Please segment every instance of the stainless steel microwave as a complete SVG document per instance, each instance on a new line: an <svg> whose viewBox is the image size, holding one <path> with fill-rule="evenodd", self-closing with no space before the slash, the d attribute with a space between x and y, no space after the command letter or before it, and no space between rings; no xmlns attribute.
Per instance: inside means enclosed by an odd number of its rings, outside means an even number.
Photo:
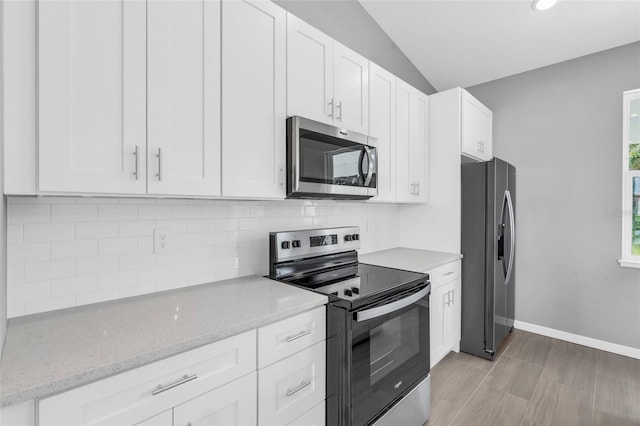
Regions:
<svg viewBox="0 0 640 426"><path fill-rule="evenodd" d="M367 199L377 195L377 139L368 136L297 116L287 118L287 198Z"/></svg>

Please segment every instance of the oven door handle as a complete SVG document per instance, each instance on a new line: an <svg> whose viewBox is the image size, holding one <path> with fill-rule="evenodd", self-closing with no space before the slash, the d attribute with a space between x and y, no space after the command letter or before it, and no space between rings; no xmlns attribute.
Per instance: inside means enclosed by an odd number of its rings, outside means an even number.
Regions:
<svg viewBox="0 0 640 426"><path fill-rule="evenodd" d="M380 306L356 312L355 318L357 322L365 321L397 311L414 303L428 295L431 289L431 285L429 283L425 288L411 295L399 300Z"/></svg>

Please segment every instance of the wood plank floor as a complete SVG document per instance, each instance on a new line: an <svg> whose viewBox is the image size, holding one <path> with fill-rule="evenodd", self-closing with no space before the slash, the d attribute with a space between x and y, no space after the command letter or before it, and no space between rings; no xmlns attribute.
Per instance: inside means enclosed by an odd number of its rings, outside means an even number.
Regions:
<svg viewBox="0 0 640 426"><path fill-rule="evenodd" d="M500 350L498 359L492 362L463 353L450 353L432 369L432 414L427 426L459 425L464 426L556 426L640 426L640 360L625 357L518 330L514 330Z"/></svg>

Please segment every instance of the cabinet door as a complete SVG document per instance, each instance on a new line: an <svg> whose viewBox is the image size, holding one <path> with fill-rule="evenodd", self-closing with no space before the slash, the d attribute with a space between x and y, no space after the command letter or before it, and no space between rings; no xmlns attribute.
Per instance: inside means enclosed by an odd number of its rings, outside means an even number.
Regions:
<svg viewBox="0 0 640 426"><path fill-rule="evenodd" d="M378 143L377 148L378 174L377 172L378 195L372 198L371 202L394 202L396 195L396 178L395 174L396 168L395 160L396 148L396 77L387 71L373 63L369 64L369 135L376 138Z"/></svg>
<svg viewBox="0 0 640 426"><path fill-rule="evenodd" d="M437 364L444 355L444 351L445 343L444 339L445 333L445 311L448 294L448 289L446 285L432 289L430 303L430 357L431 367Z"/></svg>
<svg viewBox="0 0 640 426"><path fill-rule="evenodd" d="M146 2L142 0L106 0L102 1L43 1L38 4L38 126L39 191L138 194L145 193L146 97Z"/></svg>
<svg viewBox="0 0 640 426"><path fill-rule="evenodd" d="M428 156L429 148L429 109L428 96L414 89L411 103L413 120L411 128L412 133L410 147L410 172L412 177L410 181L415 182L415 191L412 201L416 203L423 203L428 200L429 184L428 178L429 174L428 170L429 166Z"/></svg>
<svg viewBox="0 0 640 426"><path fill-rule="evenodd" d="M259 421L261 425L284 425L291 422L324 400L326 387L325 382L325 342L323 341L313 346L288 357L259 371L259 390L258 405ZM331 368L340 368L336 366Z"/></svg>
<svg viewBox="0 0 640 426"><path fill-rule="evenodd" d="M463 89L461 103L462 126L461 145L462 153L483 161L489 161L492 157L492 112L470 94Z"/></svg>
<svg viewBox="0 0 640 426"><path fill-rule="evenodd" d="M415 184L410 173L411 156L410 149L412 130L412 118L411 114L412 108L412 94L413 88L404 82L398 79L397 81L396 102L396 200L399 202L412 202L415 192Z"/></svg>
<svg viewBox="0 0 640 426"><path fill-rule="evenodd" d="M449 288L450 295L449 304L446 309L444 333L444 346L447 353L452 349L456 348L460 340L460 299L460 280L458 280L451 282Z"/></svg>
<svg viewBox="0 0 640 426"><path fill-rule="evenodd" d="M287 116L297 115L328 124L333 124L334 107L332 102L333 94L333 39L290 13L287 13Z"/></svg>
<svg viewBox="0 0 640 426"><path fill-rule="evenodd" d="M173 426L173 414L172 410L168 410L164 412L148 419L139 423L137 423L133 426Z"/></svg>
<svg viewBox="0 0 640 426"><path fill-rule="evenodd" d="M189 401L174 408L174 426L249 426L257 424L257 374L254 372L250 374Z"/></svg>
<svg viewBox="0 0 640 426"><path fill-rule="evenodd" d="M369 83L368 79L369 75L369 61L365 58L337 42L334 41L334 81L335 125L341 127L364 134L368 133Z"/></svg>
<svg viewBox="0 0 640 426"><path fill-rule="evenodd" d="M220 195L220 0L197 0L183 1L149 0L147 6L148 50L148 190L150 194L209 196Z"/></svg>
<svg viewBox="0 0 640 426"><path fill-rule="evenodd" d="M229 0L222 3L222 196L264 198L281 198L285 197L284 176L285 157L286 79L286 12L275 4L264 0Z"/></svg>

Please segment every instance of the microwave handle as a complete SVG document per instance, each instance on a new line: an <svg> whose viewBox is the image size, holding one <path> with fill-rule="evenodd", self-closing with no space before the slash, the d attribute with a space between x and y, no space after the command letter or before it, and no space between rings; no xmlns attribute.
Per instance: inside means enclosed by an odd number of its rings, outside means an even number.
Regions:
<svg viewBox="0 0 640 426"><path fill-rule="evenodd" d="M356 321L359 322L364 321L385 315L399 310L416 302L429 294L431 288L430 284L421 290L411 295L399 300L380 306L360 311L356 313Z"/></svg>
<svg viewBox="0 0 640 426"><path fill-rule="evenodd" d="M364 187L368 187L371 182L373 175L373 171L375 167L375 160L373 156L369 147L365 145L364 150L366 154L368 160L368 164L369 164L366 178L364 182ZM364 158L363 156L362 161Z"/></svg>

